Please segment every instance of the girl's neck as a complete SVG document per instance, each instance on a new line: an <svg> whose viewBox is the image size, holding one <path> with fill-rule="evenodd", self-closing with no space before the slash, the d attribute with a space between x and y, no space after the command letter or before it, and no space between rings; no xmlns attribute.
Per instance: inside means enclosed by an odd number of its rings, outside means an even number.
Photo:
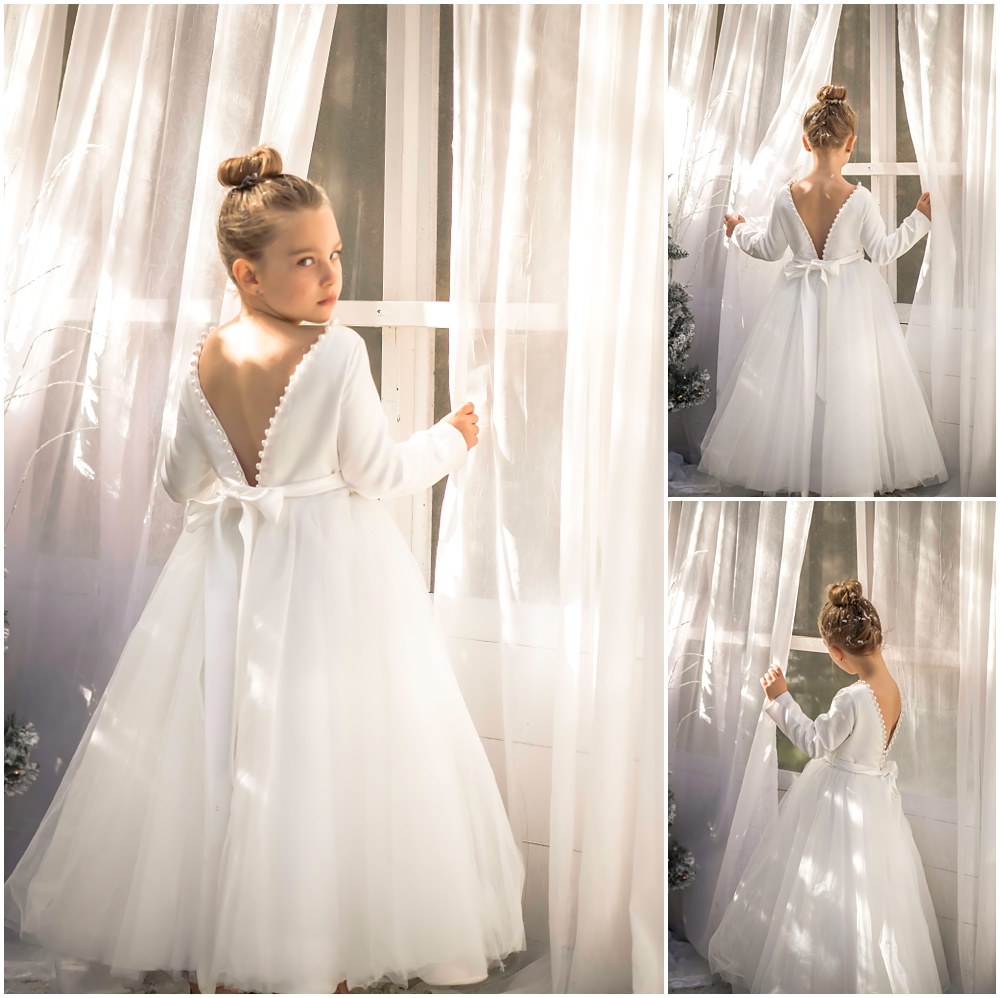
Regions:
<svg viewBox="0 0 1000 998"><path fill-rule="evenodd" d="M833 180L843 180L842 169L845 164L840 156L834 154L822 155L813 151L813 166L809 176L814 179L826 181Z"/></svg>
<svg viewBox="0 0 1000 998"><path fill-rule="evenodd" d="M858 678L868 682L881 679L889 674L881 652L877 651L871 655L859 656L854 657L852 662L856 667Z"/></svg>

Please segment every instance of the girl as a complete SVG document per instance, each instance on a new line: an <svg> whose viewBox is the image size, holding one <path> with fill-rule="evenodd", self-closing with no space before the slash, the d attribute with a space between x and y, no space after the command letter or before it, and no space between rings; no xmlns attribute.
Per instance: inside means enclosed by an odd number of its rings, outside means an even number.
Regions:
<svg viewBox="0 0 1000 998"><path fill-rule="evenodd" d="M845 87L823 86L803 119L803 146L813 154L813 171L778 190L767 226L747 223L743 216L725 215L726 235L746 253L763 260L779 260L789 247L793 251L740 355L703 440L700 469L721 480L764 492L859 496L945 482L948 476L930 419L919 374L904 341L891 296L877 269L910 249L930 228L930 195L922 194L914 210L888 238L874 198L864 186L849 184L842 175L856 142L856 115L847 104Z"/></svg>
<svg viewBox="0 0 1000 998"><path fill-rule="evenodd" d="M265 145L220 165L219 180L228 187L216 225L220 254L242 300L239 317L201 335L182 386L177 426L161 464L161 483L172 499L186 503L186 523L40 828L6 885L6 923L53 952L98 962L133 980L154 967L195 975L198 990L324 993L419 977L429 984L460 985L485 980L488 968L525 945L521 912L522 864L489 763L458 689L418 566L380 499L418 492L459 467L476 441L478 419L470 402L400 445L391 441L361 336L330 318L342 286L341 238L325 191L309 180L283 173L279 153Z"/></svg>
<svg viewBox="0 0 1000 998"><path fill-rule="evenodd" d="M836 693L828 712L811 721L796 705L777 664L760 680L768 698L764 710L796 746L812 758L780 804L778 815L752 855L733 898L709 944L709 965L735 986L767 993L939 993L949 984L942 943L923 868L896 787L897 764L887 759L905 716L899 690L881 655L882 632L878 614L855 579L827 587L827 601L819 615L819 631L836 666L860 679Z"/></svg>

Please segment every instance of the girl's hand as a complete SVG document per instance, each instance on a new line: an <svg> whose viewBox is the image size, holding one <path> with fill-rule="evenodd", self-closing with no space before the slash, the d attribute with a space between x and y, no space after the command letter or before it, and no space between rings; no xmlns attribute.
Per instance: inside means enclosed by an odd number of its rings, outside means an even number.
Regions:
<svg viewBox="0 0 1000 998"><path fill-rule="evenodd" d="M474 406L472 402L467 402L459 409L453 412L445 419L462 432L469 451L477 444L478 428L477 424L479 419L478 415L474 413Z"/></svg>
<svg viewBox="0 0 1000 998"><path fill-rule="evenodd" d="M787 683L779 666L775 664L771 666L761 681L763 687L769 700L774 700L784 692L788 690Z"/></svg>
<svg viewBox="0 0 1000 998"><path fill-rule="evenodd" d="M930 196L929 192L923 192L919 198L916 205L916 209L925 215L929 219L931 219L931 215Z"/></svg>
<svg viewBox="0 0 1000 998"><path fill-rule="evenodd" d="M727 237L731 237L736 225L740 223L743 223L747 220L741 215L735 217L732 215L727 213L724 217L726 234Z"/></svg>

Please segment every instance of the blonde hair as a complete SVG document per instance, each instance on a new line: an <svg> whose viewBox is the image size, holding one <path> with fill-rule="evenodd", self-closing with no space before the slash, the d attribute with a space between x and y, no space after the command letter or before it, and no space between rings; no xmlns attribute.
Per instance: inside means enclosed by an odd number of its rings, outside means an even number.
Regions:
<svg viewBox="0 0 1000 998"><path fill-rule="evenodd" d="M226 159L219 166L217 176L220 183L230 189L222 200L217 223L217 237L220 254L229 275L235 281L232 268L235 261L242 257L254 262L260 260L264 250L280 233L282 217L300 210L331 205L323 187L310 180L282 172L282 157L273 147L258 144L249 154ZM239 185L249 180L250 184L242 189Z"/></svg>
<svg viewBox="0 0 1000 998"><path fill-rule="evenodd" d="M819 613L818 624L820 634L826 645L833 645L853 654L868 655L878 651L882 644L882 627L877 611L871 602L863 596L861 583L855 579L827 586L826 595L827 601Z"/></svg>
<svg viewBox="0 0 1000 998"><path fill-rule="evenodd" d="M817 101L806 112L803 118L803 131L812 149L839 148L852 136L856 134L858 119L857 115L846 102L847 88L825 84L817 93Z"/></svg>

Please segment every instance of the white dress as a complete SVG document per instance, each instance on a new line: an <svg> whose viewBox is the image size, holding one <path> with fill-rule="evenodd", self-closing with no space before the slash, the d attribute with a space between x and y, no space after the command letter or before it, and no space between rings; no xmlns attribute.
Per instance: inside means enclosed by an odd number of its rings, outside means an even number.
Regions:
<svg viewBox="0 0 1000 998"><path fill-rule="evenodd" d="M733 898L708 946L711 969L733 984L755 993L821 994L940 993L949 983L940 933L921 860L896 787L897 764L886 759L906 714L902 714L887 746L884 719L873 690L862 680L837 692L828 712L810 721L786 690L764 709L797 747L812 757L783 799L776 817L753 852Z"/></svg>
<svg viewBox="0 0 1000 998"><path fill-rule="evenodd" d="M375 498L406 495L428 487L463 463L468 450L460 430L444 420L398 444L391 440L360 335L333 322L296 367L270 425L258 466L258 486L250 486L219 422L201 391L197 370L203 335L182 388L177 429L161 467L161 483L174 501L187 501L185 525L36 835L5 886L5 924L54 953L95 961L128 978L153 969L195 972L203 992L221 985L266 992L329 993L345 978L350 988L420 977L429 983L460 983L484 977L489 967L525 945L521 905L523 866L492 771L455 679L420 569L388 511Z"/></svg>
<svg viewBox="0 0 1000 998"><path fill-rule="evenodd" d="M830 496L861 496L947 481L948 476L928 411L926 396L915 363L905 343L891 296L877 268L906 252L930 230L930 221L915 209L889 237L870 191L859 184L846 200L831 227L819 258L787 185L778 190L767 226L754 221L736 225L731 239L743 251L762 260L778 260L791 247L792 259L783 269L739 357L702 442L700 469L725 482L736 483L757 491Z"/></svg>

